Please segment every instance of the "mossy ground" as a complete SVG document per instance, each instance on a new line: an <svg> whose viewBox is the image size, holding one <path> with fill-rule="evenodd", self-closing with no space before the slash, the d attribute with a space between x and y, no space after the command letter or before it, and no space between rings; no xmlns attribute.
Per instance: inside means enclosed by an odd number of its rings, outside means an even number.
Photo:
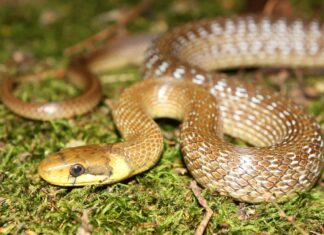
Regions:
<svg viewBox="0 0 324 235"><path fill-rule="evenodd" d="M158 164L151 170L126 181L110 186L91 186L71 189L51 186L37 176L37 165L47 154L59 150L72 140L82 140L87 143L117 142L119 138L106 105L102 102L94 111L89 114L69 120L59 120L48 122L31 121L17 116L0 104L0 233L9 234L20 234L24 232L50 234L74 234L81 225L83 212L88 211L88 222L85 218L82 222L91 224L93 234L192 234L202 218L204 213L188 186L192 179L188 173L183 173L184 166L173 125L166 122L161 122L166 137L164 154ZM91 35L106 26L107 22L102 22L107 12L134 4L132 0L126 1L113 0L107 1L58 1L24 0L16 4L7 2L0 6L0 70L4 69L3 65L12 55L28 57L18 72L29 72L38 66L59 67L67 63L68 58L62 54L63 49L74 44ZM310 234L322 234L324 230L324 194L321 181L310 191L279 206L289 216L293 218L294 222L289 222L281 216L277 208L272 204L240 204L229 198L204 190L203 193L214 212L212 219L207 228L207 234L299 234L293 223ZM165 25L175 25L198 18L236 13L244 7L244 1L190 1L189 8L187 1L159 1L143 16L138 17L129 25L129 29L136 32L148 30ZM37 90L38 97L54 100L76 94L77 90L61 81L47 80L42 83L43 90L36 84L26 85L19 88L19 96L23 99L31 99ZM292 1L295 13L302 16L310 17L315 6L324 6L318 1ZM133 82L122 82L110 83L103 81L105 97L116 98L121 90ZM324 102L323 97L310 101L309 111L323 124L324 118ZM135 81L139 76L138 69L127 68L127 73L131 73ZM309 78L304 80L309 84L322 78ZM115 74L125 73L122 69Z"/></svg>

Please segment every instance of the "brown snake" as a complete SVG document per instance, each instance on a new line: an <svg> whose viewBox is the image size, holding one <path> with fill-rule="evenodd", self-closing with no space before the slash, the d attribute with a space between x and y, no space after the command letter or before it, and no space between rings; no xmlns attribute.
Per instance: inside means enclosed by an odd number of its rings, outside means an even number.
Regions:
<svg viewBox="0 0 324 235"><path fill-rule="evenodd" d="M125 91L114 106L113 115L116 124L125 141L120 143L93 145L64 149L42 161L39 167L40 176L52 184L70 186L93 184L107 184L120 181L149 169L158 161L163 148L163 139L158 126L152 118L168 117L182 121L180 140L185 163L193 176L202 186L215 190L224 195L228 195L240 201L255 202L274 200L282 201L312 187L318 178L322 167L323 141L318 124L300 106L272 91L252 84L242 79L230 78L223 74L212 72L210 70L249 66L324 67L324 25L316 21L306 23L300 20L272 19L264 17L238 17L197 21L171 30L155 41L146 53L142 77L155 79L141 81ZM46 112L41 117L39 113L48 110L52 112L61 107L63 111L70 110L70 114L81 114L98 103L99 99L94 95L100 92L100 86L88 68L94 71L107 65L113 56L101 52L74 63L69 69L77 77L86 78L86 89L83 95L60 105L53 104L50 108L36 107L37 112L31 106L24 110L24 104L11 96L12 83L6 81L2 88L2 101L16 112L23 115L28 111L40 119L47 119ZM222 137L223 133L242 139L256 147L240 147L224 141ZM89 106L80 111L77 107L85 107L86 102Z"/></svg>

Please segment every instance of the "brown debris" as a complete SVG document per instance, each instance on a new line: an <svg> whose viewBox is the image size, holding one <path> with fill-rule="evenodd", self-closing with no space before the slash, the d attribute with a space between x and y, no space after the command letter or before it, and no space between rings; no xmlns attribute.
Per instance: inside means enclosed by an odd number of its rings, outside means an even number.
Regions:
<svg viewBox="0 0 324 235"><path fill-rule="evenodd" d="M0 141L0 150L4 149L6 145L4 142Z"/></svg>
<svg viewBox="0 0 324 235"><path fill-rule="evenodd" d="M300 88L300 86L296 85L292 87L286 93L290 98L291 99L295 102L302 105L307 106L309 105L309 101L306 98L303 91Z"/></svg>
<svg viewBox="0 0 324 235"><path fill-rule="evenodd" d="M295 78L296 76L297 81L296 85L290 89L287 93L294 101L300 104L307 106L309 105L311 100L318 98L320 96L320 92L316 90L315 86L308 86L305 82L303 76L303 71L299 70L294 70Z"/></svg>
<svg viewBox="0 0 324 235"><path fill-rule="evenodd" d="M82 140L71 139L66 143L65 147L68 148L81 146L86 145L86 142Z"/></svg>
<svg viewBox="0 0 324 235"><path fill-rule="evenodd" d="M37 233L31 230L25 230L24 233L24 235L37 235Z"/></svg>
<svg viewBox="0 0 324 235"><path fill-rule="evenodd" d="M57 11L51 10L46 10L42 12L39 18L39 23L43 26L48 26L53 24L57 22L61 17L61 16Z"/></svg>
<svg viewBox="0 0 324 235"><path fill-rule="evenodd" d="M76 233L76 235L91 235L92 229L93 231L93 226L90 224L88 216L89 216L89 210L87 209L86 208L83 212L81 220L81 224L78 229Z"/></svg>
<svg viewBox="0 0 324 235"><path fill-rule="evenodd" d="M8 199L0 197L0 205L6 201Z"/></svg>
<svg viewBox="0 0 324 235"><path fill-rule="evenodd" d="M120 21L125 13L125 9L114 9L107 12L102 13L95 17L94 22L95 25L99 25L104 24L110 21Z"/></svg>
<svg viewBox="0 0 324 235"><path fill-rule="evenodd" d="M197 199L199 203L206 211L206 212L203 219L199 225L195 232L195 235L202 235L204 232L213 213L212 209L209 207L207 201L202 197L201 192L201 188L198 186L196 181L192 181L189 186L192 191Z"/></svg>
<svg viewBox="0 0 324 235"><path fill-rule="evenodd" d="M239 209L237 213L239 219L242 220L247 220L251 218L255 213L255 210L249 210L249 208L245 206L247 205L244 203L240 203L239 205Z"/></svg>
<svg viewBox="0 0 324 235"><path fill-rule="evenodd" d="M188 173L188 169L186 168L180 167L176 167L178 168L174 168L173 170L176 174L180 175L184 175Z"/></svg>
<svg viewBox="0 0 324 235"><path fill-rule="evenodd" d="M138 5L133 8L124 14L124 17L120 18L118 22L115 24L84 40L71 47L65 49L64 52L65 55L70 56L79 52L83 50L92 48L94 47L96 43L103 41L115 34L121 29L129 22L135 18L148 8L152 3L154 1L150 0L141 0Z"/></svg>
<svg viewBox="0 0 324 235"><path fill-rule="evenodd" d="M20 153L18 156L19 161L21 162L25 162L28 157L32 155L31 154L30 152L22 152L24 153Z"/></svg>
<svg viewBox="0 0 324 235"><path fill-rule="evenodd" d="M125 73L123 74L117 74L109 75L111 74L105 75L100 75L100 80L105 84L110 84L118 82L125 82L134 81L135 79L135 77L133 73Z"/></svg>
<svg viewBox="0 0 324 235"><path fill-rule="evenodd" d="M114 101L111 99L105 99L104 102L108 109L108 112L111 112L113 109L114 105Z"/></svg>
<svg viewBox="0 0 324 235"><path fill-rule="evenodd" d="M315 87L306 86L305 82L303 78L303 71L299 70L295 70L295 72L299 86L299 87L301 91L303 96L308 99L313 99L318 98L318 94L319 95L316 90Z"/></svg>
<svg viewBox="0 0 324 235"><path fill-rule="evenodd" d="M295 222L295 218L292 216L287 216L285 212L280 208L279 204L273 201L271 202L274 207L278 210L279 214L280 217L287 220L300 234L305 235L310 234L307 232L303 229L297 224Z"/></svg>
<svg viewBox="0 0 324 235"><path fill-rule="evenodd" d="M268 0L264 7L263 12L263 14L268 15L274 16L278 16L291 17L293 13L293 9L289 0Z"/></svg>

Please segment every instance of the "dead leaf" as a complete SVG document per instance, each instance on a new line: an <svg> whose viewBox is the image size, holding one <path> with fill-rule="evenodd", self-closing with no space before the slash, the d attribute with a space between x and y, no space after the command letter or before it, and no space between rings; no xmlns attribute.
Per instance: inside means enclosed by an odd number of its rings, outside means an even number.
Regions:
<svg viewBox="0 0 324 235"><path fill-rule="evenodd" d="M0 204L4 203L7 199L5 198L0 197Z"/></svg>
<svg viewBox="0 0 324 235"><path fill-rule="evenodd" d="M239 219L242 220L246 220L250 219L250 218L255 216L256 212L255 210L248 207L247 208L247 204L243 203L240 203L239 206L240 208L237 213Z"/></svg>
<svg viewBox="0 0 324 235"><path fill-rule="evenodd" d="M24 235L37 235L37 233L31 230L26 230L25 232L24 230Z"/></svg>
<svg viewBox="0 0 324 235"><path fill-rule="evenodd" d="M86 145L86 142L82 141L84 140L79 140L71 139L66 145L65 147L69 148L72 147L76 147Z"/></svg>
<svg viewBox="0 0 324 235"><path fill-rule="evenodd" d="M18 155L19 162L20 161L21 162L25 162L28 157L31 156L31 153L27 152L24 152Z"/></svg>
<svg viewBox="0 0 324 235"><path fill-rule="evenodd" d="M27 54L22 51L18 50L16 51L12 54L12 58L14 62L18 64L23 63L26 59L27 61L27 56L28 58Z"/></svg>
<svg viewBox="0 0 324 235"><path fill-rule="evenodd" d="M265 15L278 16L291 17L293 13L293 9L289 0L268 0L264 7L263 12Z"/></svg>
<svg viewBox="0 0 324 235"><path fill-rule="evenodd" d="M309 105L309 101L306 98L303 91L301 90L299 86L296 85L289 89L289 92L288 90L287 94L290 98L291 99L295 102L302 105L307 106Z"/></svg>
<svg viewBox="0 0 324 235"><path fill-rule="evenodd" d="M324 80L319 81L315 82L314 87L314 88L318 93L323 94L324 94Z"/></svg>
<svg viewBox="0 0 324 235"><path fill-rule="evenodd" d="M93 226L90 224L88 216L89 216L89 211L90 211L89 209L85 209L83 212L81 220L81 224L76 233L76 235L91 235L92 229L93 231Z"/></svg>
<svg viewBox="0 0 324 235"><path fill-rule="evenodd" d="M173 170L176 174L180 175L184 175L188 173L188 172L187 168L183 168L182 166L182 168L178 167L179 168L174 168Z"/></svg>
<svg viewBox="0 0 324 235"><path fill-rule="evenodd" d="M104 102L107 107L108 107L109 111L109 112L113 110L114 105L114 101L111 99L105 99L105 101Z"/></svg>
<svg viewBox="0 0 324 235"><path fill-rule="evenodd" d="M42 12L39 19L39 23L43 26L47 26L53 24L58 21L61 17L59 13L55 11L51 10L47 10L43 12Z"/></svg>
<svg viewBox="0 0 324 235"><path fill-rule="evenodd" d="M11 230L15 227L15 224L13 223L9 223L11 224L7 224L3 227L0 227L0 234L9 234Z"/></svg>
<svg viewBox="0 0 324 235"><path fill-rule="evenodd" d="M300 87L304 94L306 98L310 99L314 99L318 98L319 94L319 93L316 89L315 87L311 86L302 86Z"/></svg>
<svg viewBox="0 0 324 235"><path fill-rule="evenodd" d="M97 26L97 27L103 25L107 24L107 22L111 22L112 21L117 22L121 20L126 11L125 9L113 9L113 10L105 12L104 12L101 14L100 14L93 19L92 25Z"/></svg>
<svg viewBox="0 0 324 235"><path fill-rule="evenodd" d="M0 150L5 148L5 143L1 141L0 142Z"/></svg>

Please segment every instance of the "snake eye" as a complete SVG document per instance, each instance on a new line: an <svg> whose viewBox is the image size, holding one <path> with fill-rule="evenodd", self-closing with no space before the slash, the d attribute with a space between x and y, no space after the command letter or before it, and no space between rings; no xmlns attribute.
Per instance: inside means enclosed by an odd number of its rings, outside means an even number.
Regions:
<svg viewBox="0 0 324 235"><path fill-rule="evenodd" d="M85 172L85 168L80 164L75 164L71 166L70 169L70 175L74 177L77 177L81 175Z"/></svg>

